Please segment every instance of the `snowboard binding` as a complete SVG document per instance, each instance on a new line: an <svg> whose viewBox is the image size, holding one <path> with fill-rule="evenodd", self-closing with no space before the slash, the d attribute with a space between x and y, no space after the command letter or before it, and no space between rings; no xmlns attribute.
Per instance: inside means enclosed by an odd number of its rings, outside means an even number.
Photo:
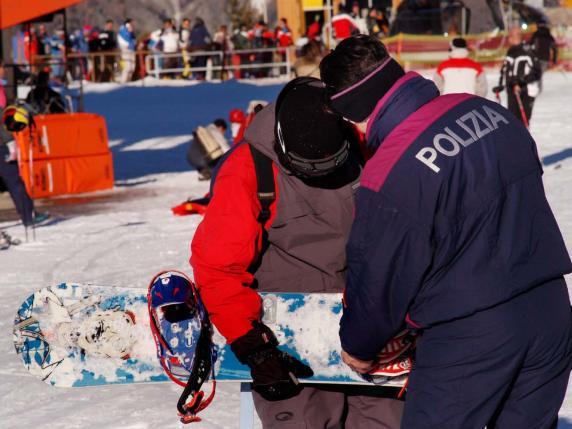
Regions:
<svg viewBox="0 0 572 429"><path fill-rule="evenodd" d="M185 274L177 271L164 271L155 276L151 282L148 293L148 306L150 317L150 324L157 349L158 358L165 372L170 379L185 388L176 405L183 424L202 420L196 415L211 403L215 393L214 364L216 360L216 351L212 342L212 329L207 312L193 283ZM207 399L200 386L210 378L214 381L211 393Z"/></svg>
<svg viewBox="0 0 572 429"><path fill-rule="evenodd" d="M366 374L362 374L362 378L374 384L381 385L385 384L390 380L399 377L408 377L413 365L413 358L416 340L418 333L407 329L402 331L393 338L387 344L378 355L376 365L373 369Z"/></svg>

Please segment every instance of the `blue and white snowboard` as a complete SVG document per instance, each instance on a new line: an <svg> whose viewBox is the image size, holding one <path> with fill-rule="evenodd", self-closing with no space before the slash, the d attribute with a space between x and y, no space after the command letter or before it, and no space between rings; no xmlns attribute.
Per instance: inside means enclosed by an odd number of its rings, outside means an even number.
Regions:
<svg viewBox="0 0 572 429"><path fill-rule="evenodd" d="M17 353L30 373L54 386L72 387L168 381L156 356L156 350L149 324L146 290L64 283L42 289L27 298L18 310L14 325L14 341ZM314 294L280 293L276 294L263 294L264 321L275 333L283 349L310 365L315 375L303 382L336 383L367 383L341 362L338 327L342 309L341 294ZM250 369L239 363L221 335L215 332L214 338L218 353L215 369L217 381L250 381ZM404 380L393 379L385 385L401 386Z"/></svg>

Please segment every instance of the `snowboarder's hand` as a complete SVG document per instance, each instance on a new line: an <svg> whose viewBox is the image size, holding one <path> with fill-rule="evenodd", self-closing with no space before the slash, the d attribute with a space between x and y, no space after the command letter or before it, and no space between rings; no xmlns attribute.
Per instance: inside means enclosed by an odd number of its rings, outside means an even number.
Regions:
<svg viewBox="0 0 572 429"><path fill-rule="evenodd" d="M504 86L500 85L498 86L496 86L492 88L493 93L497 94L503 91L504 90Z"/></svg>
<svg viewBox="0 0 572 429"><path fill-rule="evenodd" d="M359 373L363 374L367 373L373 369L376 363L372 360L365 361L359 359L352 356L348 353L342 350L342 359L346 365L350 367L353 370Z"/></svg>
<svg viewBox="0 0 572 429"><path fill-rule="evenodd" d="M265 400L274 401L288 399L297 395L302 389L297 378L305 378L313 376L312 369L295 358L277 348L278 342L270 328L260 323L255 323L252 330L232 343L231 348L241 363L246 364L250 367L253 381L253 389L261 395Z"/></svg>

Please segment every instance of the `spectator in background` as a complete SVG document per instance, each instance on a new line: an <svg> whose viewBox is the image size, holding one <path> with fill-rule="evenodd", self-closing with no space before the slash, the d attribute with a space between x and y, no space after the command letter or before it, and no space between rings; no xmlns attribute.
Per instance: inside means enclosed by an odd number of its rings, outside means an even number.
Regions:
<svg viewBox="0 0 572 429"><path fill-rule="evenodd" d="M42 71L38 73L36 80L36 84L28 94L26 101L33 109L35 114L49 114L66 113L66 108L65 103L60 94L52 89L49 84L50 74L46 71Z"/></svg>
<svg viewBox="0 0 572 429"><path fill-rule="evenodd" d="M277 46L282 47L288 47L293 45L293 41L291 29L289 28L286 17L279 20L278 26L276 27L274 36L276 41Z"/></svg>
<svg viewBox="0 0 572 429"><path fill-rule="evenodd" d="M508 104L508 109L520 120L528 127L530 120L535 99L539 92L539 83L541 78L542 72L540 64L532 47L523 41L521 31L519 27L515 27L509 30L509 44L511 45L507 52L506 56L501 69L499 83L497 87L493 88L493 92L498 93L506 88Z"/></svg>
<svg viewBox="0 0 572 429"><path fill-rule="evenodd" d="M190 49L192 52L209 50L211 46L212 39L201 17L197 17L196 19L190 35ZM198 56L193 59L192 58L191 63L193 67L206 67L208 56ZM205 71L200 71L195 73L194 72L195 77L200 80L204 80L206 73Z"/></svg>
<svg viewBox="0 0 572 429"><path fill-rule="evenodd" d="M191 63L189 53L190 45L191 23L190 19L184 18L182 21L180 30L179 31L179 47L182 53L183 65L184 69L182 73L182 77L186 79L190 76L190 71Z"/></svg>
<svg viewBox="0 0 572 429"><path fill-rule="evenodd" d="M235 30L233 35L231 39L236 49L241 50L250 48L249 34L247 29L245 25L241 25L241 27Z"/></svg>
<svg viewBox="0 0 572 429"><path fill-rule="evenodd" d="M439 65L433 79L439 90L442 95L454 93L467 93L485 97L487 92L487 82L485 73L481 65L468 57L469 53L465 39L461 38L455 38L450 42L449 58Z"/></svg>
<svg viewBox="0 0 572 429"><path fill-rule="evenodd" d="M556 65L558 52L555 39L551 34L549 28L546 23L539 23L538 28L532 36L530 42L539 61L541 66L542 72L546 71L550 65Z"/></svg>
<svg viewBox="0 0 572 429"><path fill-rule="evenodd" d="M149 35L149 39L147 45L148 49L153 53L153 61L154 77L159 80L160 77L160 72L164 67L164 58L162 57L163 47L161 39L161 35L163 30L164 29L160 28L155 30Z"/></svg>
<svg viewBox="0 0 572 429"><path fill-rule="evenodd" d="M50 39L51 65L52 74L56 80L62 80L64 77L65 70L63 62L64 61L65 43L64 37L65 33L63 29L59 29Z"/></svg>
<svg viewBox="0 0 572 429"><path fill-rule="evenodd" d="M345 12L343 8L340 8L340 12L332 18L333 37L336 44L345 39L353 35L360 34L357 22L355 20L352 16Z"/></svg>
<svg viewBox="0 0 572 429"><path fill-rule="evenodd" d="M231 149L225 136L227 128L226 120L218 118L212 123L205 127L198 127L193 133L193 139L190 144L187 154L187 162L199 172L199 180L210 180L212 170L216 165L224 153Z"/></svg>
<svg viewBox="0 0 572 429"><path fill-rule="evenodd" d="M227 25L221 25L218 31L214 33L213 40L213 50L218 51L222 51L222 57L213 56L213 66L223 66L223 71L219 72L215 72L215 78L221 78L224 80L226 76L225 66L227 65L229 56L229 52L234 50L234 45L231 39L229 34Z"/></svg>
<svg viewBox="0 0 572 429"><path fill-rule="evenodd" d="M36 37L37 37L37 41L38 45L37 51L38 55L44 56L50 54L50 37L46 29L45 24L39 24Z"/></svg>
<svg viewBox="0 0 572 429"><path fill-rule="evenodd" d="M99 51L99 38L98 40L99 33L99 28L87 25L83 27L83 31L87 38L88 48L90 54L95 54ZM96 70L94 57L91 55L88 58L88 67L90 79L94 81L96 80L96 75L95 77Z"/></svg>
<svg viewBox="0 0 572 429"><path fill-rule="evenodd" d="M364 9L365 14L363 14L358 1L353 1L351 8L350 15L354 20L358 29L359 34L368 34L368 29L366 20L367 14L367 10Z"/></svg>
<svg viewBox="0 0 572 429"><path fill-rule="evenodd" d="M24 50L24 56L28 64L33 64L38 53L38 46L36 32L34 27L26 28L27 28L24 34L23 46Z"/></svg>
<svg viewBox="0 0 572 429"><path fill-rule="evenodd" d="M113 74L115 66L115 55L108 55L115 52L117 48L117 40L114 28L114 20L108 19L105 24L104 30L99 33L98 38L98 51L107 55L98 56L96 63L99 61L99 67L96 65L96 81L101 82L108 82L113 80ZM97 71L99 69L99 80Z"/></svg>
<svg viewBox="0 0 572 429"><path fill-rule="evenodd" d="M71 51L76 54L85 55L89 52L89 46L87 38L84 33L83 29L76 29L70 37ZM71 60L72 66L72 75L74 79L84 79L87 75L88 69L87 58L84 56Z"/></svg>
<svg viewBox="0 0 572 429"><path fill-rule="evenodd" d="M369 34L378 38L384 37L389 34L389 22L384 12L378 9L371 9L368 16L367 21L367 25Z"/></svg>
<svg viewBox="0 0 572 429"><path fill-rule="evenodd" d="M270 31L267 25L263 20L259 20L249 33L249 39L251 42L253 49L261 49L274 47L275 43L274 32ZM259 52L253 55L254 59L253 63L268 63L272 62L272 52ZM269 68L261 68L259 69L253 69L252 72L256 77L267 77L269 73Z"/></svg>
<svg viewBox="0 0 572 429"><path fill-rule="evenodd" d="M293 41L291 29L288 27L287 18L281 18L275 31L274 38L278 47L283 48L278 51L279 61L286 62L288 54L287 49L293 45ZM281 67L281 74L286 74L286 67Z"/></svg>
<svg viewBox="0 0 572 429"><path fill-rule="evenodd" d="M309 41L318 40L318 42L321 38L322 27L321 22L321 18L319 14L315 14L314 17L314 21L309 26L306 32L306 36Z"/></svg>
<svg viewBox="0 0 572 429"><path fill-rule="evenodd" d="M241 25L240 29L236 29L231 39L233 43L236 50L245 50L251 48L251 44L249 38L249 34L247 29L245 25ZM250 63L250 54L246 53L238 54L238 62L242 65L246 65ZM245 69L243 70L235 71L235 77L239 78L250 77L250 70Z"/></svg>
<svg viewBox="0 0 572 429"><path fill-rule="evenodd" d="M118 43L121 53L122 67L121 82L126 83L132 80L136 57L135 55L136 49L136 39L134 31L134 21L131 19L127 19L120 28L118 38Z"/></svg>
<svg viewBox="0 0 572 429"><path fill-rule="evenodd" d="M168 55L164 57L164 69L175 69L179 67L179 60L178 56L170 56L177 54L179 50L179 35L174 26L172 19L165 19L163 22L163 27L159 35L160 44L162 53ZM168 72L163 76L171 78L175 76L175 72Z"/></svg>
<svg viewBox="0 0 572 429"><path fill-rule="evenodd" d="M83 26L83 31L87 38L89 50L90 53L96 53L99 49L99 31L100 31L97 27L93 27L89 25Z"/></svg>
<svg viewBox="0 0 572 429"><path fill-rule="evenodd" d="M322 58L322 53L321 46L317 41L313 40L302 46L301 57L297 59L293 66L296 77L308 76L320 79L320 74L319 65Z"/></svg>

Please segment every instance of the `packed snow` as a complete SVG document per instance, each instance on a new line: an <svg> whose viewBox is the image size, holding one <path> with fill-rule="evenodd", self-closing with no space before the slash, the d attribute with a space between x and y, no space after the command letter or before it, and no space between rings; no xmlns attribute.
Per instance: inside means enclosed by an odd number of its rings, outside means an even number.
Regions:
<svg viewBox="0 0 572 429"><path fill-rule="evenodd" d="M0 302L0 427L5 428L120 428L133 429L182 427L178 420L175 407L181 388L172 383L82 388L54 388L29 375L15 352L12 339L12 326L16 309L27 296L41 287L67 281L146 289L152 276L162 269L178 269L191 273L188 261L190 254L189 245L201 216L174 217L169 209L189 197L200 197L207 192L209 184L198 180L198 175L186 164L185 153L194 128L220 117L226 118L230 110L237 107L245 109L251 99L272 100L285 83L271 80L256 84L246 82L204 83L193 85L149 80L124 86L112 84L86 84L85 109L106 116L115 167L116 185L115 190L46 203L55 220L36 230L36 240L0 252L1 269L0 288L4 297ZM569 103L572 98L572 74L549 72L545 77L544 88L535 105L531 128L538 145L545 169L544 179L549 200L565 236L568 248L572 249L572 164L572 123L569 119ZM237 428L239 423L239 384L218 384L215 402L202 413L203 420L195 428ZM572 428L572 395L568 394L561 412L560 428ZM0 225L15 237L24 238L24 228L13 220L5 220ZM497 77L490 75L491 87Z"/></svg>

